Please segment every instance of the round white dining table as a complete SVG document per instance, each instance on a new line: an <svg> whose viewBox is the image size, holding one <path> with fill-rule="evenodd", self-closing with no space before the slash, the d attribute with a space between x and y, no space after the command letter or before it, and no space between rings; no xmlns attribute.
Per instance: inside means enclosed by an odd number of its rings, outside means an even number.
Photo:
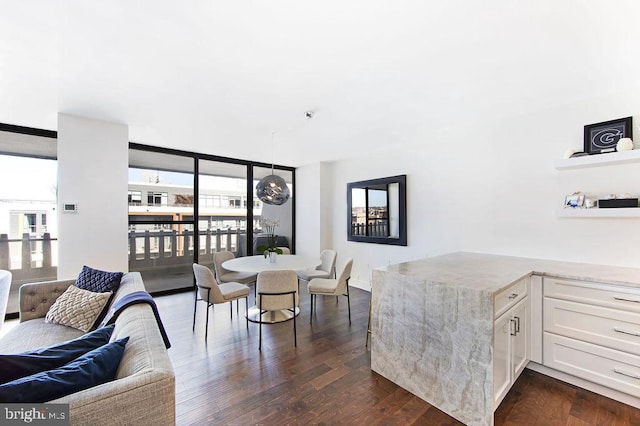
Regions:
<svg viewBox="0 0 640 426"><path fill-rule="evenodd" d="M259 273L265 271L289 270L298 271L315 268L322 263L320 258L308 256L294 255L278 255L275 262L270 262L269 258L262 255L257 255L253 256L239 257L223 262L222 267L229 270L239 272ZM250 307L247 313L247 318L253 322L274 323L286 321L293 318L294 314L290 310L275 311L271 311L261 314L259 309L255 305ZM300 310L296 306L295 315L299 314Z"/></svg>

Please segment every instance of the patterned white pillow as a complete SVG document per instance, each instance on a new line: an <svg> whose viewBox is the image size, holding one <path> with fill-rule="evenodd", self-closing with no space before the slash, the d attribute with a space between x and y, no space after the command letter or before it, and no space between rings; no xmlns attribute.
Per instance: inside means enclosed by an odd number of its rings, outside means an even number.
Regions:
<svg viewBox="0 0 640 426"><path fill-rule="evenodd" d="M81 289L71 284L66 291L59 296L50 308L45 317L45 322L64 325L85 331L90 331L93 325L111 296L112 292L97 293Z"/></svg>

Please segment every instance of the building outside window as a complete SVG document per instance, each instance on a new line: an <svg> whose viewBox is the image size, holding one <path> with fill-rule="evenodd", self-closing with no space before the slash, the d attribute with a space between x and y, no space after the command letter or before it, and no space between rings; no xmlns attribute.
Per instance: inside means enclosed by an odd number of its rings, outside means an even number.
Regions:
<svg viewBox="0 0 640 426"><path fill-rule="evenodd" d="M214 207L214 196L212 195L206 195L202 194L204 195L200 195L199 199L200 205L201 208L205 207Z"/></svg>
<svg viewBox="0 0 640 426"><path fill-rule="evenodd" d="M24 215L24 221L23 225L24 225L23 231L27 233L30 233L35 235L37 230L36 218L36 214L34 213L27 213L25 214Z"/></svg>
<svg viewBox="0 0 640 426"><path fill-rule="evenodd" d="M168 203L168 194L165 192L148 192L147 195L147 205L154 206L166 206Z"/></svg>
<svg viewBox="0 0 640 426"><path fill-rule="evenodd" d="M234 208L242 208L242 201L240 197L229 197L229 207Z"/></svg>
<svg viewBox="0 0 640 426"><path fill-rule="evenodd" d="M141 205L142 201L142 192L140 191L128 191L128 201L129 205Z"/></svg>

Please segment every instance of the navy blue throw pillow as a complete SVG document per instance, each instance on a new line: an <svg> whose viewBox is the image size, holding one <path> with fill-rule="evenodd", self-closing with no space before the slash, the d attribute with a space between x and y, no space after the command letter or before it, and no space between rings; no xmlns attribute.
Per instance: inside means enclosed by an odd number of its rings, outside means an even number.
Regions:
<svg viewBox="0 0 640 426"><path fill-rule="evenodd" d="M99 293L109 292L110 291L115 293L118 290L123 273L121 272L109 272L91 268L85 265L78 277L75 283L76 287L86 290Z"/></svg>
<svg viewBox="0 0 640 426"><path fill-rule="evenodd" d="M42 372L22 378L0 385L0 402L7 403L43 403L108 382L114 379L129 337L125 337L97 348L81 356L75 360L59 368Z"/></svg>
<svg viewBox="0 0 640 426"><path fill-rule="evenodd" d="M119 287L123 274L122 272L109 272L96 269L84 265L83 268L76 281L75 286L81 289L97 293L113 292L109 300L102 311L98 316L92 327L93 330L98 327L104 318L108 311L115 294Z"/></svg>
<svg viewBox="0 0 640 426"><path fill-rule="evenodd" d="M94 331L84 334L76 339L64 342L51 346L32 350L16 354L0 354L0 383L6 383L22 377L57 368L70 362L92 350L100 347L108 343L114 330L115 324L110 326L100 328Z"/></svg>

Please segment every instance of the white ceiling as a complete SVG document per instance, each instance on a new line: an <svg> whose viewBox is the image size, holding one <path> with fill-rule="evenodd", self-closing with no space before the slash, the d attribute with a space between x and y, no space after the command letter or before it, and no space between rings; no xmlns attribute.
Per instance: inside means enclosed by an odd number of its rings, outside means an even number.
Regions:
<svg viewBox="0 0 640 426"><path fill-rule="evenodd" d="M530 112L636 84L640 73L640 2L633 0L493 0L479 1L323 0L215 1L119 0L97 1L3 0L0 15L0 122L56 130L58 111L128 124L132 141L238 158L272 161L271 134L275 131L276 163L293 166L357 156L359 152L420 141L427 145L431 134L445 128ZM313 120L304 119L306 110L316 111Z"/></svg>

